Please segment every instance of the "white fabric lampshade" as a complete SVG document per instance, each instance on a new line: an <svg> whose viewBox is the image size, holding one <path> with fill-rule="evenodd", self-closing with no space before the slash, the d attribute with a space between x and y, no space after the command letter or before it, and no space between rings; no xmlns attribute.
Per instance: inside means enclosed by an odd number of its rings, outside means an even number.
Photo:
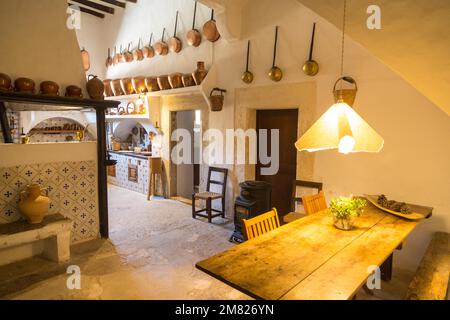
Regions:
<svg viewBox="0 0 450 320"><path fill-rule="evenodd" d="M383 148L384 142L383 138L362 119L348 104L340 102L330 107L295 144L296 148L300 151L305 151L312 152L333 149L338 149L342 153L369 152L379 152Z"/></svg>

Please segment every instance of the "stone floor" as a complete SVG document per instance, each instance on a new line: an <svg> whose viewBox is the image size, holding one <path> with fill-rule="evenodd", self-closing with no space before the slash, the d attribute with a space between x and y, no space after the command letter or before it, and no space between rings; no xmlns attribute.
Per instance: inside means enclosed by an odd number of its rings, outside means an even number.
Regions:
<svg viewBox="0 0 450 320"><path fill-rule="evenodd" d="M96 240L74 246L72 250L72 258L69 264L59 265L37 257L0 268L0 299L249 299L249 297L194 268L195 263L232 246L228 239L232 231L232 222L216 218L215 224L209 224L204 221L191 219L191 210L188 205L172 200L147 201L145 196L110 185L109 189L110 211L110 240ZM393 279L390 283L382 283L383 290L377 290L374 296L367 295L362 290L358 295L358 299L401 299L412 275L396 269ZM78 265L81 270L81 290L68 290L66 284L68 277L66 271L67 265Z"/></svg>

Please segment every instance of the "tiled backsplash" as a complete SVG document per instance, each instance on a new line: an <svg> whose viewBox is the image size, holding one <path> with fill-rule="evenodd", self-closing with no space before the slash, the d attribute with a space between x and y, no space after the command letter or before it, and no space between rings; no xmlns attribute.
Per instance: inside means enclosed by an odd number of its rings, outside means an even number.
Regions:
<svg viewBox="0 0 450 320"><path fill-rule="evenodd" d="M149 161L147 160L130 157L123 155L112 154L111 157L112 160L117 160L116 171L116 177L108 176L108 182L114 185L130 190L141 193L146 194L148 193L149 165ZM128 172L128 167L129 163L137 166L138 170L138 182L129 181Z"/></svg>
<svg viewBox="0 0 450 320"><path fill-rule="evenodd" d="M95 161L86 161L82 162L66 162L38 164L4 168L0 168L0 223L7 223L15 221L22 218L18 211L19 193L32 183L37 183L48 190L49 196L51 202L49 214L60 213L73 221L72 238L73 243L99 237L99 224L97 186L97 173Z"/></svg>

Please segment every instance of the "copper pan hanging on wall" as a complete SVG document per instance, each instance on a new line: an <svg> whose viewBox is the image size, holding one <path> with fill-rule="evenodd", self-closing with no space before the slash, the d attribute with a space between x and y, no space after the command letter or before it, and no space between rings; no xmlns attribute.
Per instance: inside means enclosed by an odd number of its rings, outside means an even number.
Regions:
<svg viewBox="0 0 450 320"><path fill-rule="evenodd" d="M134 59L133 53L130 51L131 43L129 43L127 51L123 54L123 61L127 63L129 63L133 61Z"/></svg>
<svg viewBox="0 0 450 320"><path fill-rule="evenodd" d="M219 40L221 36L217 28L216 22L214 18L214 9L212 9L211 18L211 19L204 24L203 29L203 35L204 33L206 39L211 42L215 42Z"/></svg>
<svg viewBox="0 0 450 320"><path fill-rule="evenodd" d="M152 45L153 35L153 33L151 33L150 40L149 39L149 44L142 49L143 51L144 58L153 58L155 55L155 51Z"/></svg>
<svg viewBox="0 0 450 320"><path fill-rule="evenodd" d="M169 44L169 48L170 52L175 53L179 53L182 49L182 44L181 40L177 37L177 33L178 21L179 13L177 10L176 15L176 19L174 33L173 37L170 38L168 42Z"/></svg>
<svg viewBox="0 0 450 320"><path fill-rule="evenodd" d="M195 27L196 18L197 6L197 1L195 1L194 14L193 20L193 24L192 28L187 34L187 41L190 46L197 47L201 44L202 38L201 34Z"/></svg>
<svg viewBox="0 0 450 320"><path fill-rule="evenodd" d="M136 48L133 52L133 59L136 61L142 61L144 59L144 55L142 49L141 50L141 45L142 39L140 38L139 40L137 50Z"/></svg>
<svg viewBox="0 0 450 320"><path fill-rule="evenodd" d="M164 42L165 30L166 30L164 27L163 31L161 41L157 42L154 47L155 48L155 52L157 56L163 55L163 56L168 54L168 45Z"/></svg>
<svg viewBox="0 0 450 320"><path fill-rule="evenodd" d="M113 58L111 56L111 50L112 49L108 48L108 55L105 63L106 67L109 67L113 65Z"/></svg>

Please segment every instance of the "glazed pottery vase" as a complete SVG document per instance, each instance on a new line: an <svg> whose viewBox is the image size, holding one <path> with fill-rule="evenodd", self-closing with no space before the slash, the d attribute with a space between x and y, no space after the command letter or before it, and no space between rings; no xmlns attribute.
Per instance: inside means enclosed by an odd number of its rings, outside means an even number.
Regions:
<svg viewBox="0 0 450 320"><path fill-rule="evenodd" d="M0 73L0 90L9 91L13 90L12 89L12 82L11 78L7 75L2 73Z"/></svg>
<svg viewBox="0 0 450 320"><path fill-rule="evenodd" d="M201 61L197 63L197 69L192 75L195 81L196 85L200 85L207 75L207 72L205 68L205 63Z"/></svg>
<svg viewBox="0 0 450 320"><path fill-rule="evenodd" d="M25 216L27 220L30 224L38 224L42 222L45 216L49 210L50 204L50 200L48 197L48 193L46 189L37 184L33 184L28 186L26 190L22 191L20 194L19 210L21 214ZM45 192L45 196L43 195Z"/></svg>
<svg viewBox="0 0 450 320"><path fill-rule="evenodd" d="M66 97L75 98L82 98L83 96L82 89L77 86L71 85L66 88L66 92L65 95Z"/></svg>
<svg viewBox="0 0 450 320"><path fill-rule="evenodd" d="M46 95L59 96L59 85L56 83L52 81L45 81L40 84L40 94Z"/></svg>
<svg viewBox="0 0 450 320"><path fill-rule="evenodd" d="M87 84L86 86L89 97L94 100L104 100L104 93L105 87L103 81L98 78L98 77L93 75L89 75Z"/></svg>
<svg viewBox="0 0 450 320"><path fill-rule="evenodd" d="M26 78L19 78L15 80L15 91L25 93L30 93L34 94L35 92L35 83L33 80Z"/></svg>

